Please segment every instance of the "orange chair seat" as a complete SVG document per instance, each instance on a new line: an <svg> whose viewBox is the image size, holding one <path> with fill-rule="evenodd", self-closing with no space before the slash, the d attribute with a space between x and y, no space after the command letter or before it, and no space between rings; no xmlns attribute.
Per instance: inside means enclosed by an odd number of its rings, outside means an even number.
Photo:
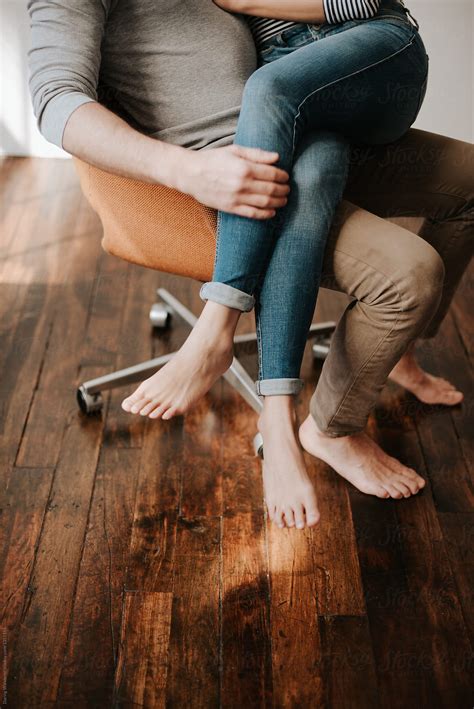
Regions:
<svg viewBox="0 0 474 709"><path fill-rule="evenodd" d="M189 277L202 281L209 281L212 276L215 252L217 215L216 211L201 204L193 198L177 191L160 185L146 183L112 174L74 158L74 163L79 176L83 192L100 219L103 227L102 247L106 252L136 264L161 271Z"/></svg>

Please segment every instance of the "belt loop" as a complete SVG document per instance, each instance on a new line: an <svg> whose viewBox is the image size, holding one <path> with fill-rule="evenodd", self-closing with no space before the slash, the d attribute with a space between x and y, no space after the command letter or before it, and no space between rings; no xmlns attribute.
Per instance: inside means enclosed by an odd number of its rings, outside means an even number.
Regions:
<svg viewBox="0 0 474 709"><path fill-rule="evenodd" d="M410 11L407 7L403 6L403 9L406 14L412 22L412 24L417 28L415 29L419 30L419 24L415 18L413 16Z"/></svg>
<svg viewBox="0 0 474 709"><path fill-rule="evenodd" d="M408 14L410 18L413 22L417 30L419 30L419 23L417 21L410 12L408 9Z"/></svg>

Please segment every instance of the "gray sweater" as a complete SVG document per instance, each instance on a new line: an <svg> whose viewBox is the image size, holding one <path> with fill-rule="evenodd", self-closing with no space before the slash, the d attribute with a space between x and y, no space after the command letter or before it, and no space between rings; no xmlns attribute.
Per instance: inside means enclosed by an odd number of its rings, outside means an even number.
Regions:
<svg viewBox="0 0 474 709"><path fill-rule="evenodd" d="M243 19L220 10L211 0L54 0L29 0L28 6L31 22L31 46L28 54L31 96L40 131L50 141L61 147L63 133L67 120L76 108L89 101L98 101L119 115L141 132L164 141L195 149L230 144L234 136L244 84L256 67L256 52L250 31Z"/></svg>

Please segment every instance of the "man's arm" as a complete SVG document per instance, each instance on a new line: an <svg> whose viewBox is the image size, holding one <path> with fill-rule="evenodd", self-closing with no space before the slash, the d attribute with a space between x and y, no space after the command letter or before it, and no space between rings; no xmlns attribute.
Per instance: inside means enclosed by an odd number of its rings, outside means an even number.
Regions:
<svg viewBox="0 0 474 709"><path fill-rule="evenodd" d="M231 11L261 17L315 23L327 22L333 24L352 19L367 19L376 14L381 0L214 0L214 2L222 8Z"/></svg>
<svg viewBox="0 0 474 709"><path fill-rule="evenodd" d="M209 206L248 217L264 219L274 216L275 209L286 204L288 175L272 165L278 160L277 154L234 146L206 151L191 151L155 140L140 133L97 102L97 86L101 60L100 49L110 0L61 0L51 3L40 0L29 0L28 6L31 22L31 48L28 54L30 74L30 90L39 129L47 139L74 155L98 167L123 176L166 185L187 193Z"/></svg>

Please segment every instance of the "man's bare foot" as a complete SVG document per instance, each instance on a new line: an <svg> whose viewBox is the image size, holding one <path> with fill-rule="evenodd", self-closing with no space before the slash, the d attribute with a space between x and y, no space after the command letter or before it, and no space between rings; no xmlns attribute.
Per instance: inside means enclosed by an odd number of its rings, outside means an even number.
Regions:
<svg viewBox="0 0 474 709"><path fill-rule="evenodd" d="M299 429L299 438L304 449L312 455L321 459L362 492L382 498L407 498L419 492L425 485L425 481L413 470L403 465L396 459L388 455L365 433L361 433L340 437L329 437L320 431L311 415L308 416Z"/></svg>
<svg viewBox="0 0 474 709"><path fill-rule="evenodd" d="M422 402L430 405L440 404L451 406L459 404L463 399L463 393L459 391L448 381L442 378L429 374L421 368L416 360L413 347L410 347L390 373L389 378L408 390Z"/></svg>
<svg viewBox="0 0 474 709"><path fill-rule="evenodd" d="M160 418L169 419L176 415L183 414L207 392L218 378L230 367L233 357L233 335L241 312L208 300L199 319L185 342L173 358L161 369L140 384L133 394L123 400L122 407L125 411L155 419Z"/></svg>
<svg viewBox="0 0 474 709"><path fill-rule="evenodd" d="M264 441L263 481L266 506L271 520L281 528L295 526L299 529L316 525L320 517L314 489L307 473L302 451L298 442L296 432L296 418L292 396L266 396L264 403L264 409L259 419L258 426Z"/></svg>

